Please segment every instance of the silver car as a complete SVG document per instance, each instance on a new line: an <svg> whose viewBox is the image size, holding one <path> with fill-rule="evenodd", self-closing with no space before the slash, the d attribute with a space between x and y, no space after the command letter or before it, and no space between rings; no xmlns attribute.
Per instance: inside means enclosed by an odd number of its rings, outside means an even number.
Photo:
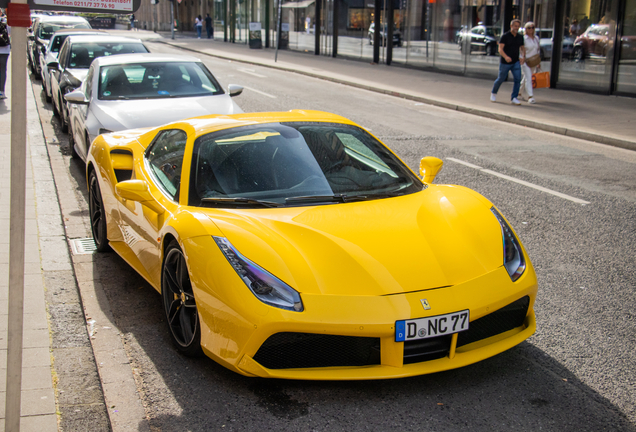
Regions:
<svg viewBox="0 0 636 432"><path fill-rule="evenodd" d="M51 102L51 84L50 75L47 64L51 62L56 62L61 48L67 37L71 35L92 35L99 34L108 35L108 32L88 29L67 29L57 31L53 34L47 46L41 49L39 56L39 61L42 79L42 86L47 102Z"/></svg>
<svg viewBox="0 0 636 432"><path fill-rule="evenodd" d="M100 134L136 128L156 126L187 118L210 114L231 114L244 112L231 98L239 95L244 87L229 84L227 94L212 74L200 60L192 56L159 54L126 54L97 58L93 61L86 77L78 89L65 95L69 110L69 137L73 157L79 157L85 161L90 143Z"/></svg>

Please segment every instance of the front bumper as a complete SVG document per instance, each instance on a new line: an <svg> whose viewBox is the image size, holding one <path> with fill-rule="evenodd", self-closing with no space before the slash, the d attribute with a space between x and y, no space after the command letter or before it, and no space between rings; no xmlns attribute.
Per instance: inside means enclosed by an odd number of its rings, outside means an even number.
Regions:
<svg viewBox="0 0 636 432"><path fill-rule="evenodd" d="M469 281L454 286L402 294L378 296L343 296L301 293L304 312L294 312L267 306L256 298L241 281L209 236L186 240L184 244L201 323L201 344L205 353L220 364L243 375L275 378L321 380L385 379L425 374L461 367L493 356L518 344L532 335L536 328L535 316L533 307L537 291L536 275L530 261L523 275L514 284L503 267ZM526 297L524 312L517 313L513 326L505 325L494 332L486 332L476 339L457 335L449 336L441 354L405 365L405 342L395 342L395 323L399 320L441 315L468 309L470 313L471 331L478 319L494 313ZM271 337L280 334L300 334L309 339L333 335L338 341L336 345L322 343L325 350L338 351L350 341L357 344L361 341L371 353L369 361L359 361L357 351L354 361L338 364L338 360L277 363L275 355L264 355L262 349L272 344ZM431 306L431 310L424 310L421 299L426 299ZM315 355L316 351L306 350L308 356ZM305 352L302 343L297 351ZM283 350L280 358L290 352ZM374 338L370 343L366 338Z"/></svg>

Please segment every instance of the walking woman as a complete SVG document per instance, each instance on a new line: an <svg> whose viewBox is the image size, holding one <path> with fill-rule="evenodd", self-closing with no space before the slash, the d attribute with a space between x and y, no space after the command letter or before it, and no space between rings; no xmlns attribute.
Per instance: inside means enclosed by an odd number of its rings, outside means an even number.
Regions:
<svg viewBox="0 0 636 432"><path fill-rule="evenodd" d="M197 15L199 16L195 18L195 26L198 38L199 39L201 39L202 27L203 23L201 15Z"/></svg>
<svg viewBox="0 0 636 432"><path fill-rule="evenodd" d="M541 68L540 47L540 41L535 32L535 24L532 22L527 22L525 25L524 44L526 57L523 65L522 66L523 78L521 82L521 86L520 97L527 98L528 103L532 104L536 103L533 95L532 74L537 72Z"/></svg>

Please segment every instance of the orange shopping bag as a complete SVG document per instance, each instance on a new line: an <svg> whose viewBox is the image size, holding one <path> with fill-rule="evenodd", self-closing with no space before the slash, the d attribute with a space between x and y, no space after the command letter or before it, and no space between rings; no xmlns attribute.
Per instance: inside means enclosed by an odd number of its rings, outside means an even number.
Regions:
<svg viewBox="0 0 636 432"><path fill-rule="evenodd" d="M550 84L550 79L549 72L540 72L532 74L532 87L535 88L549 88Z"/></svg>

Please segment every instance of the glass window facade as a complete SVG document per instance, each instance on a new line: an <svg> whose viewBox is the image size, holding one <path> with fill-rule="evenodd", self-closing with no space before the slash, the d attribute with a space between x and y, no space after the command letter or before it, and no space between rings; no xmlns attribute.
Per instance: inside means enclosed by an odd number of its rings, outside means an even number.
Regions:
<svg viewBox="0 0 636 432"><path fill-rule="evenodd" d="M215 37L236 43L248 43L248 27L251 22L261 23L263 47L275 47L278 40L278 16L281 11L280 48L315 53L317 46L319 55L344 57L373 62L375 54L379 63L391 64L495 78L499 66L498 41L512 18L520 19L523 24L533 21L540 40L541 70L550 71L557 88L636 96L636 0L284 0L280 3L276 0L202 0L198 3L183 1L176 10L179 31L189 31L195 15L209 11L215 22ZM148 28L163 28L162 24L151 22L166 15L164 10L154 14L143 4L139 11L140 23ZM378 47L374 46L376 32L380 34ZM380 15L376 30L376 10Z"/></svg>

